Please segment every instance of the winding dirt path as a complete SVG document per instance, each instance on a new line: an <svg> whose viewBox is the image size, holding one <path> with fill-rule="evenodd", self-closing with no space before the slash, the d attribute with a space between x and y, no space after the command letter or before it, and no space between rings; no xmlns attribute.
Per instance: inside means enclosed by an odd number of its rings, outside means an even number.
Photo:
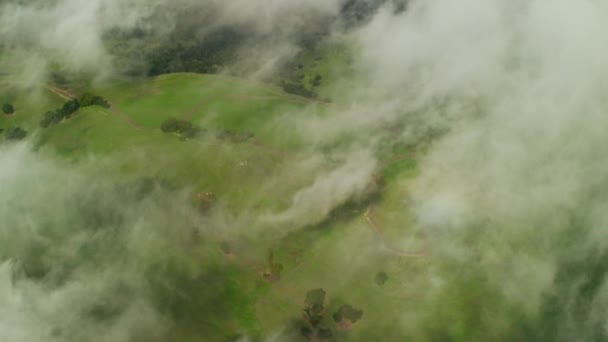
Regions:
<svg viewBox="0 0 608 342"><path fill-rule="evenodd" d="M62 99L69 100L67 101L72 100L76 98L76 96L67 90L56 87L49 86L45 86L45 89L62 98Z"/></svg>
<svg viewBox="0 0 608 342"><path fill-rule="evenodd" d="M187 121L191 121L194 115L195 114L201 110L203 106L209 102L207 99L203 99L205 100L202 100L195 105L191 107L185 115L182 116L183 120Z"/></svg>
<svg viewBox="0 0 608 342"><path fill-rule="evenodd" d="M418 253L404 251L394 246L390 239L386 237L384 230L377 224L375 214L375 209L374 205L370 205L366 211L363 216L367 222L369 226L381 240L385 248L395 255L399 257L418 258L426 256L426 253L422 252L416 252Z"/></svg>
<svg viewBox="0 0 608 342"><path fill-rule="evenodd" d="M148 128L144 126L135 121L134 119L125 113L119 110L117 106L113 105L115 104L111 102L109 102L110 106L109 110L114 114L122 118L127 124L135 129L139 130L143 130Z"/></svg>

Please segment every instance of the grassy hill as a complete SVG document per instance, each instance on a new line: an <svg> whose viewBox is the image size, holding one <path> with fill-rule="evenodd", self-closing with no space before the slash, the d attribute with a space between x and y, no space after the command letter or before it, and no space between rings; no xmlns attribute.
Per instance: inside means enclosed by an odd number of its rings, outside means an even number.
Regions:
<svg viewBox="0 0 608 342"><path fill-rule="evenodd" d="M32 100L30 95L12 89L6 82L0 92L18 109L14 115L0 117L0 127L20 126L27 129L39 153L57 154L74 163L96 161L96 172L118 180L155 180L174 190L186 189L193 206L200 206L200 194L212 194L213 208L207 214L213 222L240 222L241 228L224 227L205 237L215 252L205 260L206 271L215 270L214 280L181 279L176 285L193 300L178 305L194 317L181 321L172 329L171 340L188 341L201 340L220 341L242 333L253 336L270 336L299 319L306 291L322 286L328 293L328 312L337 310L343 303L352 303L365 311L365 318L351 331L338 329L329 316L325 319L340 339L370 340L380 328L388 333L402 307L415 303L415 298L405 295L398 285L411 277L419 266L429 261L417 255L410 255L389 244L390 237L404 234L408 220L407 214L395 214L399 195L392 190L360 203L347 203L318 224L301 229L281 231L251 216L288 209L295 191L311 184L318 175L331 166L326 161L306 172L293 172L294 167L308 158L308 148L295 132L283 130L277 118L287 115L297 116L310 112L301 110L310 107L320 110L326 105L285 93L276 87L229 77L194 74L170 74L146 80L126 82L89 89L47 87ZM110 108L94 107L81 108L73 117L46 129L38 128L38 122L45 111L55 108L85 91L100 95L111 104ZM378 171L387 174L387 182L400 182L409 178L416 164L407 150L396 149L387 155L387 161ZM184 140L179 135L163 133L159 126L170 117L187 121L204 129L202 136ZM267 281L262 274L268 267L267 255L270 249L284 268L279 281ZM390 271L390 284L381 288L373 279L380 270ZM219 290L220 301L206 291L209 285ZM240 247L228 253L220 247L227 243ZM221 315L207 309L211 302L223 310ZM393 331L396 339L400 331Z"/></svg>

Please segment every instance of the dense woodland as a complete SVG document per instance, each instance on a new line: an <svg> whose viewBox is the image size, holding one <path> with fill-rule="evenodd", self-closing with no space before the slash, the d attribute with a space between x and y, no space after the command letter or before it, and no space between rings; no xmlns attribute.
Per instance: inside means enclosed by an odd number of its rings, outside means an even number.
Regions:
<svg viewBox="0 0 608 342"><path fill-rule="evenodd" d="M167 73L180 72L215 73L224 72L240 76L258 68L255 61L249 61L252 51L264 47L271 49L274 42L282 38L270 33L258 31L246 23L214 25L214 9L192 6L175 12L163 8L147 19L152 24L166 19L168 14L176 24L169 33L145 28L158 26L144 23L140 26L129 30L113 29L108 31L105 36L105 45L115 57L116 68L124 75L132 77L153 76ZM285 91L307 97L316 97L314 87L320 84L322 80L318 79L310 84L303 84L301 79L296 78L298 67L303 67L298 61L304 53L317 50L333 31L346 31L354 29L365 22L385 3L394 2L393 8L397 11L405 11L407 0L344 0L338 17L326 17L311 16L310 20L301 20L299 25L290 24L290 30L286 34L291 42L294 42L301 53L281 61L276 73L269 76L267 80L282 86ZM201 30L201 20L211 23Z"/></svg>

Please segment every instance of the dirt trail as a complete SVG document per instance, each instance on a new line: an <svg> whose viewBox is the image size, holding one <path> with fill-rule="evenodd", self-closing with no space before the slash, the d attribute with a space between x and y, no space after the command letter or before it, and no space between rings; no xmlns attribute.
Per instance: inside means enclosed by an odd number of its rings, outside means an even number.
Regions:
<svg viewBox="0 0 608 342"><path fill-rule="evenodd" d="M254 139L249 143L253 146L257 148L273 154L281 157L285 157L289 155L289 153L285 151L275 147L266 144L256 139Z"/></svg>
<svg viewBox="0 0 608 342"><path fill-rule="evenodd" d="M147 128L138 123L128 115L118 109L114 104L110 102L110 106L109 111L114 114L120 117L128 124L135 129L142 130ZM47 90L62 98L66 100L73 100L78 97L69 91L69 90L57 87L49 86L44 86Z"/></svg>
<svg viewBox="0 0 608 342"><path fill-rule="evenodd" d="M56 87L49 86L45 86L46 89L58 96L66 100L72 100L76 98L77 97L67 90Z"/></svg>
<svg viewBox="0 0 608 342"><path fill-rule="evenodd" d="M375 207L371 204L366 211L363 216L368 223L370 228L372 229L381 240L385 248L395 255L399 257L423 257L427 255L423 252L419 252L417 253L404 251L394 246L390 240L386 236L383 229L377 224L375 216Z"/></svg>
<svg viewBox="0 0 608 342"><path fill-rule="evenodd" d="M130 126L138 130L143 130L147 128L137 122L131 117L125 113L119 110L114 104L110 102L110 106L109 110L114 114L120 117Z"/></svg>
<svg viewBox="0 0 608 342"><path fill-rule="evenodd" d="M198 102L198 103L191 107L185 115L183 115L183 120L187 121L191 121L194 115L195 114L201 110L203 106L209 102L208 99L205 99Z"/></svg>

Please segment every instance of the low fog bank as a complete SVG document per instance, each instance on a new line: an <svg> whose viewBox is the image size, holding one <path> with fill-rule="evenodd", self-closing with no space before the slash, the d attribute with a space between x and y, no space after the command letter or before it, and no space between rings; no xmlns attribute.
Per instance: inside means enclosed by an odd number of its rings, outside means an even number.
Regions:
<svg viewBox="0 0 608 342"><path fill-rule="evenodd" d="M608 124L605 96L608 65L604 62L608 49L602 38L608 33L608 5L593 1L572 2L566 1L462 1L457 3L438 0L414 2L407 13L396 16L387 11L381 12L361 33L364 65L377 88L387 90L404 100L403 107L424 105L438 110L439 116L429 115L430 121L448 129L423 158L419 175L408 187L407 210L412 210L417 219L416 230L426 236L426 245L440 260L436 266L439 298L461 286L480 287L491 297L480 297L469 310L477 310L479 330L456 335L447 332L466 318L451 315L443 327L433 329L468 339L601 340L608 335L603 319L606 314L605 290L606 260L603 251L607 240L604 190L608 185L604 172L608 164L602 148L608 141L602 128ZM471 272L458 277L441 264ZM495 318L488 312L499 307L504 311ZM499 305L487 303L495 300L504 302Z"/></svg>
<svg viewBox="0 0 608 342"><path fill-rule="evenodd" d="M260 209L256 200L237 213L217 203L212 209L201 209L193 200L197 195L192 189L174 186L162 179L142 177L139 172L125 177L115 173L124 158L135 158L129 153L119 153L106 157L92 157L69 163L45 151L34 152L30 143L19 143L0 146L0 213L2 217L0 259L0 338L9 341L161 341L200 338L211 340L237 340L239 336L259 336L252 327L255 323L250 316L252 289L264 289L267 282L263 276L267 254L280 238L323 221L345 202L374 190L372 172L376 166L368 153L354 153L323 167L326 161L306 159L298 163L304 168L309 164L312 183L303 190L294 189L292 205L269 220L268 212ZM286 187L294 176L292 169L288 174L264 181L260 186L261 197L273 187ZM355 169L363 160L368 166L362 170ZM285 320L296 315L297 311L286 315Z"/></svg>
<svg viewBox="0 0 608 342"><path fill-rule="evenodd" d="M0 148L0 213L2 217L0 259L0 340L17 342L93 340L98 341L163 341L176 338L175 329L187 330L188 315L195 315L204 321L212 320L206 311L206 304L214 298L221 300L217 308L231 305L229 299L223 300L223 289L230 266L221 274L214 270L221 258L216 245L200 242L212 237L211 230L191 204L187 192L167 189L161 184L148 179L120 180L102 176L98 163L91 167L61 164L32 152L28 144ZM233 317L217 315L229 328ZM192 287L193 282L204 286L209 290L203 293Z"/></svg>

